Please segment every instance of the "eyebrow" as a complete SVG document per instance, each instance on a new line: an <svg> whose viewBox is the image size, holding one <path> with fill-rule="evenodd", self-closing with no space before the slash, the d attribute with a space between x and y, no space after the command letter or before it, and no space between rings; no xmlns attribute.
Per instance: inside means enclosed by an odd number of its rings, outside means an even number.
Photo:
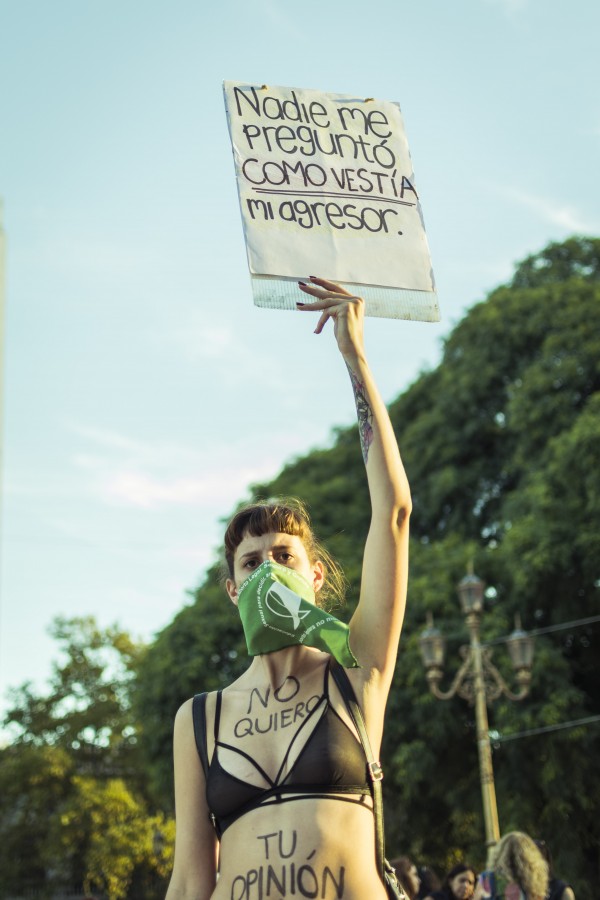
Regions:
<svg viewBox="0 0 600 900"><path fill-rule="evenodd" d="M293 545L288 543L280 544L274 545L271 549L273 552L283 550L288 550L293 549ZM257 549L249 551L245 553L240 557L240 561L244 560L248 558L256 555L260 552L258 548Z"/></svg>

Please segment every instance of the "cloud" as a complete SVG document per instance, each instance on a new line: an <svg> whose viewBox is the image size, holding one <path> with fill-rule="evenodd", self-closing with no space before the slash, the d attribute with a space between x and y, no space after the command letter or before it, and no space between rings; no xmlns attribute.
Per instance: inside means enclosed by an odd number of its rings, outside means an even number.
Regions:
<svg viewBox="0 0 600 900"><path fill-rule="evenodd" d="M144 509L155 509L169 505L191 505L202 506L215 503L229 503L242 492L248 483L267 476L271 470L264 467L241 469L237 466L231 469L223 469L218 472L212 472L203 477L194 477L158 478L143 472L127 470L110 473L104 478L99 486L102 495L107 499L122 505Z"/></svg>
<svg viewBox="0 0 600 900"><path fill-rule="evenodd" d="M167 441L158 441L152 442L138 439L111 429L85 425L70 422L67 426L69 430L84 439L85 443L94 445L96 449L113 454L129 461L135 465L162 466L172 467L176 465L189 464L199 461L199 452L179 442ZM76 457L78 465L84 468L92 468L96 465L98 458L95 454L83 453Z"/></svg>
<svg viewBox="0 0 600 900"><path fill-rule="evenodd" d="M502 186L497 188L502 194L519 205L529 209L547 224L558 226L569 232L589 233L597 230L598 225L589 221L575 208L566 204L561 204L554 199L550 199L534 195L520 189Z"/></svg>
<svg viewBox="0 0 600 900"><path fill-rule="evenodd" d="M271 477L279 462L278 445L274 447L274 455L253 454L247 458L257 459L256 463L239 462L246 454L228 441L221 444L211 443L209 450L197 450L175 442L146 442L112 430L82 425L70 425L71 429L83 439L86 445L84 450L73 454L71 463L88 477L88 490L106 504L146 510L177 506L215 506L226 508L245 492L249 483Z"/></svg>

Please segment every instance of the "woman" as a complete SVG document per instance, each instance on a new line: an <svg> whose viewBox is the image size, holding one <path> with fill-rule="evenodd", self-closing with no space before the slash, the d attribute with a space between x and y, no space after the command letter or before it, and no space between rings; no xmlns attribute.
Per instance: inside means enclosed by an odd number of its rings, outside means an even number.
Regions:
<svg viewBox="0 0 600 900"><path fill-rule="evenodd" d="M408 899L409 900L415 900L418 896L421 884L421 880L416 866L408 856L402 856L391 861L391 865L395 869L397 877Z"/></svg>
<svg viewBox="0 0 600 900"><path fill-rule="evenodd" d="M427 866L419 866L418 873L420 880L420 886L418 894L418 900L423 900L437 891L441 889L441 882L434 870Z"/></svg>
<svg viewBox="0 0 600 900"><path fill-rule="evenodd" d="M443 882L441 890L433 893L425 900L469 900L473 895L477 878L475 870L469 865L465 863L458 863L447 874Z"/></svg>
<svg viewBox="0 0 600 900"><path fill-rule="evenodd" d="M406 595L410 493L389 417L371 375L363 345L364 301L332 282L313 277L299 288L312 302L297 304L302 312L320 311L316 335L331 318L337 345L348 370L356 402L360 440L370 494L371 520L364 551L359 603L348 628L319 609L317 599L327 585L328 571L302 511L268 504L243 511L230 522L225 543L230 569L226 591L240 613L252 661L245 673L225 690L185 702L176 716L174 735L175 787L177 830L174 869L166 900L246 900L282 896L383 900L387 894L375 863L374 821L364 755L330 671L333 657L342 663L365 715L368 733L376 754L380 747L386 702L394 669ZM291 629L302 629L302 640L288 637Z"/></svg>
<svg viewBox="0 0 600 900"><path fill-rule="evenodd" d="M576 900L572 886L566 882L556 877L554 873L552 856L548 844L542 840L535 840L535 843L545 860L548 866L549 880L546 900Z"/></svg>
<svg viewBox="0 0 600 900"><path fill-rule="evenodd" d="M495 848L492 860L492 872L481 873L474 900L495 900L495 898L506 898L506 900L544 900L548 890L548 865L535 843L527 834L520 832L511 832L504 836Z"/></svg>

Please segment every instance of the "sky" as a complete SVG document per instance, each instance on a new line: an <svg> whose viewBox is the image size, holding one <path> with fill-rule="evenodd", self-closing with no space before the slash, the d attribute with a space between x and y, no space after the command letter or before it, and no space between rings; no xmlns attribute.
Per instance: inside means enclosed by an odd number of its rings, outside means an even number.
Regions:
<svg viewBox="0 0 600 900"><path fill-rule="evenodd" d="M287 461L332 442L332 428L354 422L353 394L330 332L315 337L309 315L253 307L222 92L223 79L304 88L398 101L402 108L430 245L442 319L436 324L370 318L366 324L367 353L385 401L391 401L440 358L443 339L471 306L510 276L517 261L573 234L600 235L600 54L600 5L594 0L381 0L375 5L323 0L201 3L197 0L0 0L0 185L6 245L0 604L0 710L6 707L6 690L30 680L41 689L58 654L47 630L54 616L95 616L102 627L117 622L140 640L150 640L187 602L217 552L226 518L254 482L274 477Z"/></svg>

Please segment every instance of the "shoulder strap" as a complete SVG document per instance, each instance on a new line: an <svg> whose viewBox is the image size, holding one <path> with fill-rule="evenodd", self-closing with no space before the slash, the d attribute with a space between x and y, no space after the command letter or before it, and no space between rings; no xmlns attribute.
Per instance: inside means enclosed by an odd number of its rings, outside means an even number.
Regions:
<svg viewBox="0 0 600 900"><path fill-rule="evenodd" d="M220 689L217 693L215 710L214 723L214 736L215 746L217 745L220 725L221 708L222 700L222 692Z"/></svg>
<svg viewBox="0 0 600 900"><path fill-rule="evenodd" d="M206 726L206 693L202 693L194 696L192 706L194 734L197 749L205 776L207 779L209 765L208 760Z"/></svg>
<svg viewBox="0 0 600 900"><path fill-rule="evenodd" d="M375 827L377 866L384 881L385 840L384 835L383 806L381 784L383 773L380 762L375 760L371 747L362 712L350 681L345 670L336 660L332 658L331 665L331 672L340 692L360 738L366 756L371 792L373 796Z"/></svg>

